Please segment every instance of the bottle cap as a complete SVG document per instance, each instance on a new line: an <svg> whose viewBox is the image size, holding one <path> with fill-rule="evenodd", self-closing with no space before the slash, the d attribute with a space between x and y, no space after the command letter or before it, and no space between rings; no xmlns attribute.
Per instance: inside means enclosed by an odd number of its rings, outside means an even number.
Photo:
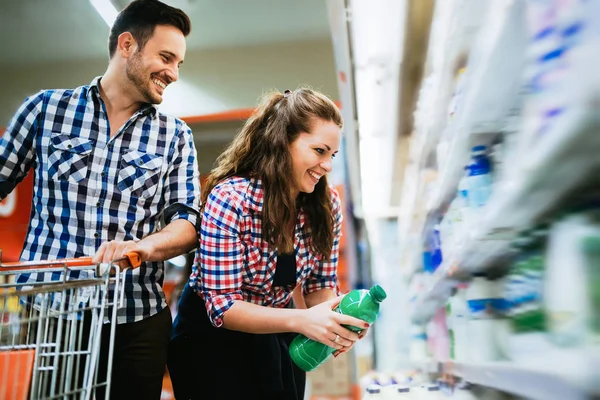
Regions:
<svg viewBox="0 0 600 400"><path fill-rule="evenodd" d="M487 147L483 145L480 145L472 147L472 151L475 152L484 151L488 148Z"/></svg>
<svg viewBox="0 0 600 400"><path fill-rule="evenodd" d="M381 389L381 387L377 385L370 385L367 389L367 393L373 394L378 393L380 393Z"/></svg>
<svg viewBox="0 0 600 400"><path fill-rule="evenodd" d="M387 296L386 292L384 290L381 286L377 285L374 285L369 291L370 295L372 296L375 301L380 302L384 300Z"/></svg>
<svg viewBox="0 0 600 400"><path fill-rule="evenodd" d="M398 393L408 393L410 392L410 388L408 387L398 387L397 390Z"/></svg>

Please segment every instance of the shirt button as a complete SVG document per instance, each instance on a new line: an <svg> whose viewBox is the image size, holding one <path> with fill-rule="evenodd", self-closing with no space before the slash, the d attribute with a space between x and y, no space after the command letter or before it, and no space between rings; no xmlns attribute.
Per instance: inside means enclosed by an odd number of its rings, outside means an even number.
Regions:
<svg viewBox="0 0 600 400"><path fill-rule="evenodd" d="M99 233L97 232L95 232L94 235L95 238L98 238L99 237Z"/></svg>
<svg viewBox="0 0 600 400"><path fill-rule="evenodd" d="M101 177L105 177L105 175L106 175L104 171L102 172L101 173Z"/></svg>
<svg viewBox="0 0 600 400"><path fill-rule="evenodd" d="M99 200L96 204L97 207L100 207L101 206L101 202Z"/></svg>

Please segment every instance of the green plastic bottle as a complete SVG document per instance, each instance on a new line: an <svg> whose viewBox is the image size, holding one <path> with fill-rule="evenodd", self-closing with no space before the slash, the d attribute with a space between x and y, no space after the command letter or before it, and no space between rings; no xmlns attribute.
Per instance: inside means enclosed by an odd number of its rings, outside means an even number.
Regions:
<svg viewBox="0 0 600 400"><path fill-rule="evenodd" d="M333 310L342 314L352 316L371 324L375 321L379 312L380 304L387 296L386 293L381 286L375 285L369 290L353 290L344 296L338 306ZM297 366L305 371L311 371L315 369L325 362L337 349L326 345L308 338L300 333L292 342L289 350L292 359ZM350 330L357 332L361 331L360 327L348 326L344 326Z"/></svg>

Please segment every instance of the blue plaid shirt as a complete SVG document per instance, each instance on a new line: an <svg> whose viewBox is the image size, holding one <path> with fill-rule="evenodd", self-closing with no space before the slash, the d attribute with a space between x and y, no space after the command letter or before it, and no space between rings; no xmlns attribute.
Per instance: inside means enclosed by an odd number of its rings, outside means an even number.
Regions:
<svg viewBox="0 0 600 400"><path fill-rule="evenodd" d="M200 191L196 152L190 128L182 120L161 114L151 104L137 111L114 136L110 137L107 113L99 91L99 76L90 85L67 90L44 90L27 99L17 112L0 141L0 199L4 198L27 174L30 168L34 168L35 176L31 220L20 260L42 260L72 257L92 256L103 242L115 240L139 240L177 219L184 219L197 226ZM162 289L165 268L162 262L147 262L137 269L128 271L125 278L126 304L118 313L118 323L135 322L156 314L167 306ZM61 279L60 273L20 274L18 281L23 283ZM87 278L84 272L71 272L69 279Z"/></svg>

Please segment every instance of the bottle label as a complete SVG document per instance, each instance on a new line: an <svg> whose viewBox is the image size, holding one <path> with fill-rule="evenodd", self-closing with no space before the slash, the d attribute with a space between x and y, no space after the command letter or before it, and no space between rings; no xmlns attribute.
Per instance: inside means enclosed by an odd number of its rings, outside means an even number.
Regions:
<svg viewBox="0 0 600 400"><path fill-rule="evenodd" d="M483 174L479 175L470 176L468 179L469 188L468 189L468 203L470 208L478 208L483 206L487 203L491 193L491 174Z"/></svg>
<svg viewBox="0 0 600 400"><path fill-rule="evenodd" d="M542 284L543 284L541 271L524 270L509 276L505 289L505 296L508 303L506 310L508 314L512 316L541 307Z"/></svg>
<svg viewBox="0 0 600 400"><path fill-rule="evenodd" d="M495 318L496 314L492 304L498 299L488 298L483 299L478 299L468 300L467 303L471 320L475 320L490 319Z"/></svg>

